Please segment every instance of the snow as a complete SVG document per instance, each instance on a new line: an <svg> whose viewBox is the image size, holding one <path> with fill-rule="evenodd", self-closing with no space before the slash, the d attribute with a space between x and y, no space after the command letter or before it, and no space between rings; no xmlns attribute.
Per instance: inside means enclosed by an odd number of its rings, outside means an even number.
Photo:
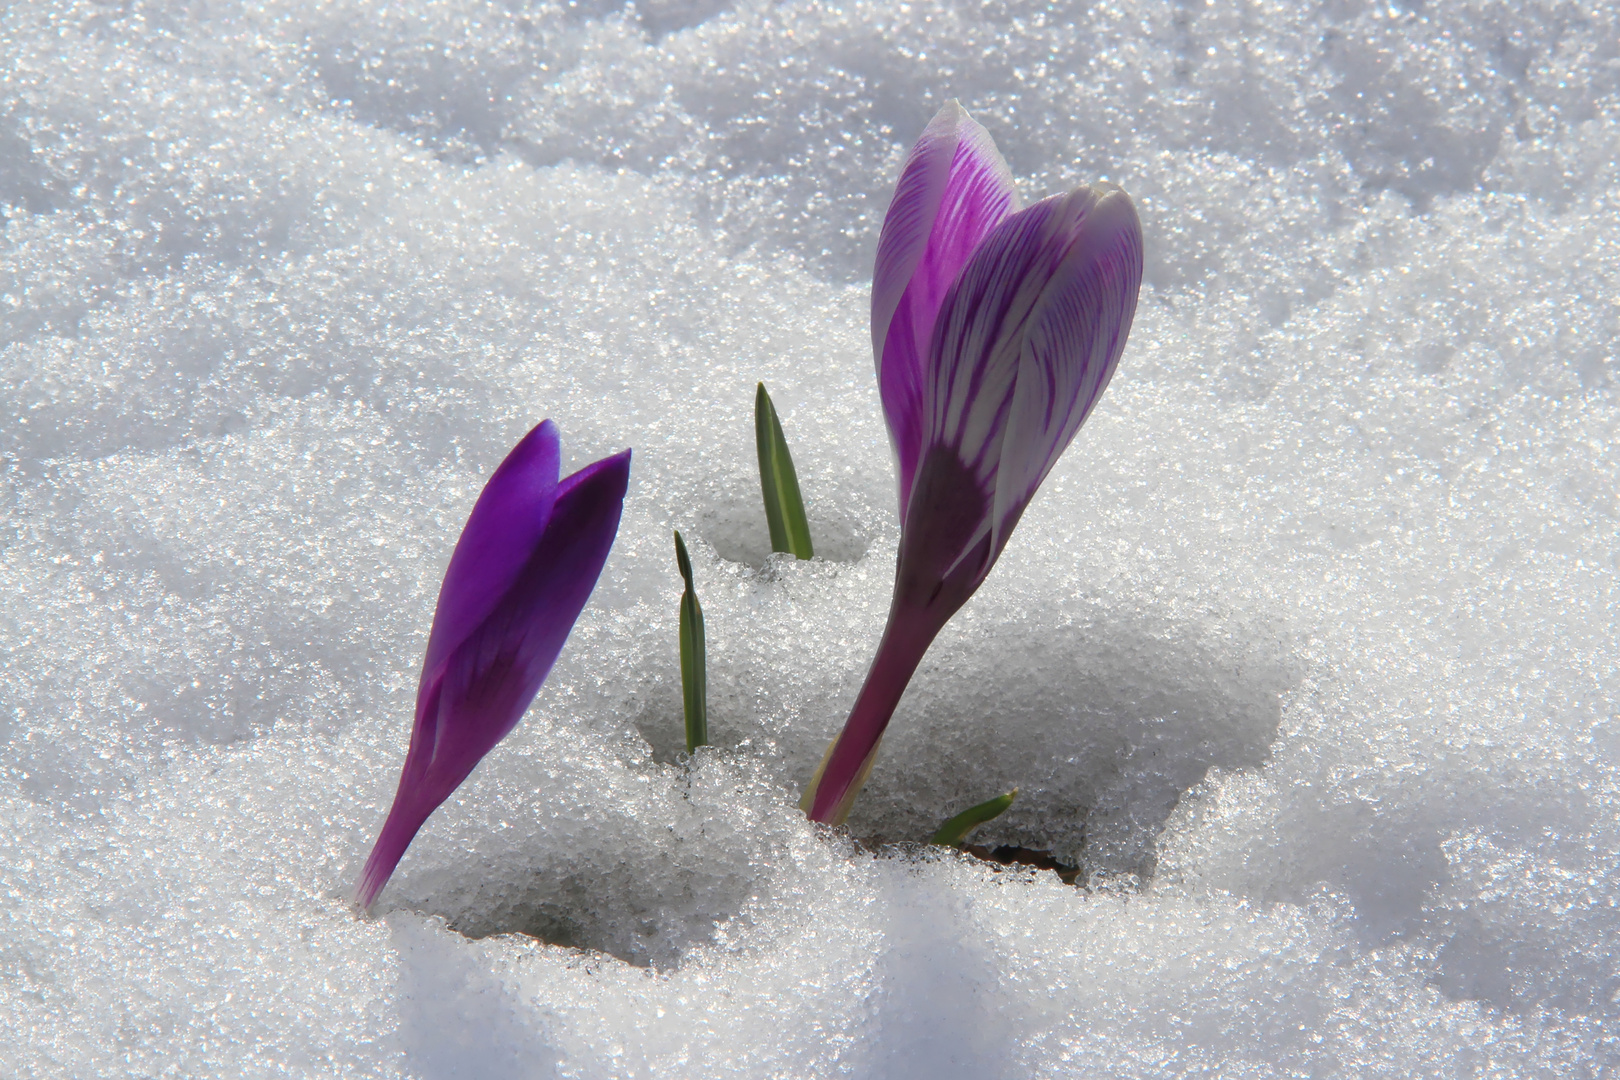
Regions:
<svg viewBox="0 0 1620 1080"><path fill-rule="evenodd" d="M1620 8L1566 3L812 3L35 3L0 16L0 1031L0 1076L936 1077L1603 1076L1620 1071L1620 719L1616 342L1620 321ZM1101 406L1046 483L985 587L940 637L895 719L846 837L806 825L796 796L851 704L882 627L898 530L866 327L871 251L901 155L940 102L954 96L995 135L1028 199L1096 178L1121 183L1142 211L1149 265L1131 344ZM481 482L519 435L547 415L562 429L565 472L629 444L636 455L622 532L598 589L528 718L428 824L368 920L347 899L394 789L438 578ZM763 378L777 403L809 504L817 561L770 557L752 453L752 388ZM708 626L713 748L683 757L672 527L690 543ZM1019 802L977 837L1050 850L1081 865L1083 888L914 846L951 813L1017 785Z"/></svg>

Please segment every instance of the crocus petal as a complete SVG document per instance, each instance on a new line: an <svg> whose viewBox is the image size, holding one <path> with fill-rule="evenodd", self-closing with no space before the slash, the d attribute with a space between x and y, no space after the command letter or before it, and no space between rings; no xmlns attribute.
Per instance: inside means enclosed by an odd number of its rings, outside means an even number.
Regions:
<svg viewBox="0 0 1620 1080"><path fill-rule="evenodd" d="M924 364L938 311L946 294L978 244L1018 204L1010 171L987 133L952 100L933 118L907 159L882 227L874 269L872 304L873 346L882 403L899 465L901 518L903 524L914 475L924 446Z"/></svg>
<svg viewBox="0 0 1620 1080"><path fill-rule="evenodd" d="M1002 441L996 481L991 552L999 553L1022 512L1100 398L1114 372L1133 321L1143 267L1142 231L1134 207L1125 192L1112 185L1101 185L1096 190L1074 192L1068 198L1085 206L1065 258L1043 291L1023 338L1013 400Z"/></svg>
<svg viewBox="0 0 1620 1080"><path fill-rule="evenodd" d="M430 753L423 767L431 771L441 764L456 775L451 790L469 773L476 762L512 730L541 687L597 580L617 532L628 476L630 455L627 451L581 470L560 484L550 524L514 582L491 613L450 656L435 694L438 708L428 711L436 733L454 732L453 739L436 734L425 747Z"/></svg>
<svg viewBox="0 0 1620 1080"><path fill-rule="evenodd" d="M927 417L926 446L953 449L973 480L986 495L995 492L1003 439L1011 412L1025 332L1049 282L1064 260L1088 203L1089 192L1052 197L1008 218L981 245L942 305L934 334L924 401ZM986 514L963 541L958 557L973 549L991 529L991 515Z"/></svg>
<svg viewBox="0 0 1620 1080"><path fill-rule="evenodd" d="M557 493L560 455L557 428L547 419L531 430L509 453L489 479L474 506L454 550L440 590L423 666L423 685L436 678L449 654L488 616L522 570L547 527Z"/></svg>
<svg viewBox="0 0 1620 1080"><path fill-rule="evenodd" d="M549 522L512 580L482 621L451 650L436 674L423 676L412 739L394 803L362 875L356 898L366 908L375 899L422 824L471 772L480 759L516 726L551 668L599 576L617 531L628 480L629 450L587 467L557 485Z"/></svg>

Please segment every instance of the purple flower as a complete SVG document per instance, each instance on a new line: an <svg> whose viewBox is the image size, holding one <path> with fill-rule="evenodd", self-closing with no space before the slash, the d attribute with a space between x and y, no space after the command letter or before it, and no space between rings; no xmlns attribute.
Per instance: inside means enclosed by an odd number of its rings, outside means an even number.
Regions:
<svg viewBox="0 0 1620 1080"><path fill-rule="evenodd" d="M898 461L902 532L892 605L878 652L848 721L812 780L803 804L812 821L842 822L875 757L879 740L909 680L936 634L986 578L1030 499L1099 399L1117 364L1134 315L1142 270L1142 235L1134 208L1125 193L1112 185L1085 186L1018 211L1010 174L987 133L952 101L932 120L906 162L880 236L873 285L873 342L883 407Z"/></svg>
<svg viewBox="0 0 1620 1080"><path fill-rule="evenodd" d="M484 756L515 727L540 688L597 581L617 531L628 480L630 450L601 460L560 481L557 427L548 419L536 427L510 452L485 485L458 540L441 587L419 682L414 729L395 799L357 887L356 900L364 910L372 904L425 820L465 779Z"/></svg>

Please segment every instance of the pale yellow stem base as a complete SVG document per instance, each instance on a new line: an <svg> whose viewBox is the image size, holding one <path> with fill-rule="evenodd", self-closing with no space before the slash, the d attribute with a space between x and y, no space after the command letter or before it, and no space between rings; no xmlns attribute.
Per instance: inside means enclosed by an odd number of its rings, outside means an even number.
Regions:
<svg viewBox="0 0 1620 1080"><path fill-rule="evenodd" d="M881 736L865 759L849 788L834 809L833 815L828 824L839 826L844 824L851 811L855 799L867 780L882 742ZM807 815L811 812L818 787L826 767L839 741L836 737L829 745L815 771L800 800L800 807Z"/></svg>

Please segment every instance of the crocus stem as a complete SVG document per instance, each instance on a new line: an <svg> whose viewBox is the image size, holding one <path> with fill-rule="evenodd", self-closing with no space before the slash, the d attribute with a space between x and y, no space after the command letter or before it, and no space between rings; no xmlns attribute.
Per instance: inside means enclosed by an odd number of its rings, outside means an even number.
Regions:
<svg viewBox="0 0 1620 1080"><path fill-rule="evenodd" d="M811 820L836 825L843 823L871 768L883 732L926 651L943 624L932 612L910 608L896 599L871 668L843 730L831 746L800 803Z"/></svg>
<svg viewBox="0 0 1620 1080"><path fill-rule="evenodd" d="M364 866L355 895L356 902L363 911L368 910L397 865L417 833L425 823L433 808L420 805L408 798L403 801L396 798L374 847Z"/></svg>

